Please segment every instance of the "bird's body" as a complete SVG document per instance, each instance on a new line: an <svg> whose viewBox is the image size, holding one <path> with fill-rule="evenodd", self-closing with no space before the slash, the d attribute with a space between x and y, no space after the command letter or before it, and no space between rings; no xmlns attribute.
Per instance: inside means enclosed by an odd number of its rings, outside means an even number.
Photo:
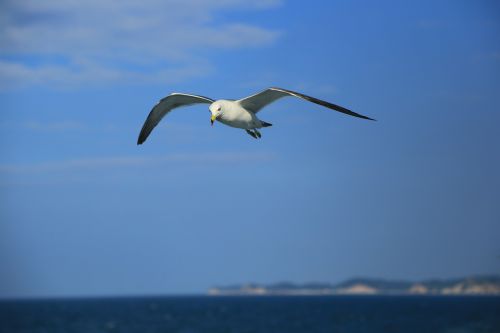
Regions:
<svg viewBox="0 0 500 333"><path fill-rule="evenodd" d="M211 113L211 121L212 125L216 120L228 126L243 129L250 135L255 138L260 138L261 134L258 129L272 125L259 119L256 114L267 105L283 97L290 96L297 97L342 113L356 117L365 119L374 120L374 119L361 115L338 105L334 104L296 92L280 88L269 88L258 93L239 100L213 100L207 97L197 95L178 93L174 93L164 98L157 104L153 108L149 114L141 130L137 143L142 144L147 138L156 125L158 124L165 115L175 108L197 104L210 104L209 109Z"/></svg>
<svg viewBox="0 0 500 333"><path fill-rule="evenodd" d="M217 121L234 128L239 128L247 130L254 129L259 129L263 127L262 121L257 118L256 114L246 109L239 104L238 101L224 100L218 100L211 104L209 108L211 111L212 109L216 110L218 106L221 106L221 110L220 115L216 117Z"/></svg>

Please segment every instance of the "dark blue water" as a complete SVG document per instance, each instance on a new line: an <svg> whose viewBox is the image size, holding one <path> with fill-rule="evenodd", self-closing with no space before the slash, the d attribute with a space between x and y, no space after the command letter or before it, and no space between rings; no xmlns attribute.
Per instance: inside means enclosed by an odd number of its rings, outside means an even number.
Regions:
<svg viewBox="0 0 500 333"><path fill-rule="evenodd" d="M278 333L309 332L439 332L454 333L477 332L500 332L500 297L464 297L368 296L334 296L330 297L176 297L64 300L0 301L0 333L29 332L175 332L184 333L207 332L274 332Z"/></svg>

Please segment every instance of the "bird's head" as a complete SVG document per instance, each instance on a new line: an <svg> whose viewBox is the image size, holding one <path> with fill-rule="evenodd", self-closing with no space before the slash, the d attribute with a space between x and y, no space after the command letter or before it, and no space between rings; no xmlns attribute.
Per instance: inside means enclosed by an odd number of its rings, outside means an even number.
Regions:
<svg viewBox="0 0 500 333"><path fill-rule="evenodd" d="M210 105L209 109L211 113L211 125L213 126L214 121L220 117L222 113L222 105L219 103L215 102Z"/></svg>

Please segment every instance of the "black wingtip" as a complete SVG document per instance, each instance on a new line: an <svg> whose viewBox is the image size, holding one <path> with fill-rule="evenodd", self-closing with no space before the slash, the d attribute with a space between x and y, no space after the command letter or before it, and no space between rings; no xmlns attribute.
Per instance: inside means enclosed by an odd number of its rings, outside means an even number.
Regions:
<svg viewBox="0 0 500 333"><path fill-rule="evenodd" d="M335 110L346 114L352 116L362 119L374 121L378 121L377 120L360 114L344 108L340 109L333 109Z"/></svg>
<svg viewBox="0 0 500 333"><path fill-rule="evenodd" d="M289 90L281 88L275 87L270 88L271 89L281 91L303 99L308 101L328 108L345 114L363 119L371 120L376 121L375 119L365 116L338 105L313 97L304 94Z"/></svg>
<svg viewBox="0 0 500 333"><path fill-rule="evenodd" d="M148 137L151 131L150 129L148 133L148 129L146 125L147 123L147 119L145 123L143 126L143 127L140 132L137 141L137 145L140 145L144 143Z"/></svg>

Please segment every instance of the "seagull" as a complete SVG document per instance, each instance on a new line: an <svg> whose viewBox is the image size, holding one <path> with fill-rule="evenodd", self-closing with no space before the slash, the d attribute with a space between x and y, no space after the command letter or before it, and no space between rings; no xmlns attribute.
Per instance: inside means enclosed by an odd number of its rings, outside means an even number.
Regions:
<svg viewBox="0 0 500 333"><path fill-rule="evenodd" d="M260 128L272 126L272 124L261 120L257 117L257 113L266 106L281 98L290 96L302 99L328 108L351 116L369 120L376 120L360 114L359 114L338 105L283 88L271 87L258 93L239 100L214 100L210 98L198 95L179 93L173 93L160 100L151 110L140 132L137 143L139 145L145 142L151 132L167 113L176 108L188 106L196 104L210 104L209 109L211 116L210 120L212 126L217 121L234 128L244 129L250 135L256 139L261 138Z"/></svg>

